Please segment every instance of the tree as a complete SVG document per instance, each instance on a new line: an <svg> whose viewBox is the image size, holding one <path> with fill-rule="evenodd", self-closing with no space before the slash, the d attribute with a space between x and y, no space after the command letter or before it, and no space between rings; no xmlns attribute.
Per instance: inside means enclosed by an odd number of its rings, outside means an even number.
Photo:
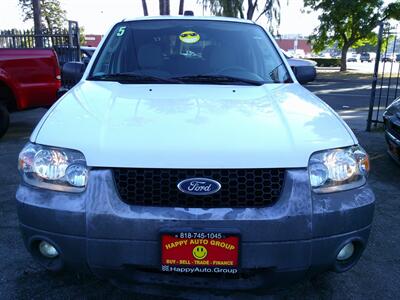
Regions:
<svg viewBox="0 0 400 300"><path fill-rule="evenodd" d="M41 21L42 27L50 30L50 31L62 29L65 21L66 21L66 11L61 8L60 0L40 0L41 14ZM33 20L34 16L33 9L33 4L32 0L18 0L23 13L24 21Z"/></svg>
<svg viewBox="0 0 400 300"><path fill-rule="evenodd" d="M143 12L144 16L148 16L148 10L146 0L142 0L142 2Z"/></svg>
<svg viewBox="0 0 400 300"><path fill-rule="evenodd" d="M40 48L43 47L43 42L40 36L42 32L41 19L41 15L40 0L32 0L32 7L34 27L35 41L35 45Z"/></svg>
<svg viewBox="0 0 400 300"><path fill-rule="evenodd" d="M159 3L160 15L169 15L170 13L170 1L168 0L159 0Z"/></svg>
<svg viewBox="0 0 400 300"><path fill-rule="evenodd" d="M179 4L179 8L178 13L179 15L183 15L184 11L184 0L180 0Z"/></svg>
<svg viewBox="0 0 400 300"><path fill-rule="evenodd" d="M256 19L256 21L263 15L265 15L270 23L269 27L270 31L274 30L275 21L278 25L280 22L280 0L247 0L247 7L244 0L203 0L203 6L210 9L210 12L214 15L230 17L236 17L245 18L249 20L253 20L255 12L260 9L259 15ZM246 14L244 13L245 9L245 5L247 9Z"/></svg>
<svg viewBox="0 0 400 300"><path fill-rule="evenodd" d="M168 0L159 0L159 3L160 15L169 15L170 13L170 1ZM148 11L147 4L146 0L142 0L142 4L143 12L144 16L148 16ZM179 3L179 15L183 15L184 11L184 0L180 0Z"/></svg>
<svg viewBox="0 0 400 300"><path fill-rule="evenodd" d="M203 0L203 5L204 7L208 7L213 15L231 17L237 17L240 15L241 18L244 18L243 9L243 0Z"/></svg>
<svg viewBox="0 0 400 300"><path fill-rule="evenodd" d="M313 49L318 52L323 50L328 46L332 46L336 41L341 51L341 71L346 71L347 67L346 63L347 59L347 53L350 47L362 45L366 41L373 39L374 35L373 31L380 22L388 18L398 18L400 14L400 1L398 0L384 8L384 0L334 0L304 0L305 7L320 12L319 20L321 24L314 30L314 34L309 37L313 45Z"/></svg>
<svg viewBox="0 0 400 300"><path fill-rule="evenodd" d="M266 16L269 23L269 31L274 33L274 29L280 24L280 11L281 9L280 0L266 0L262 6L261 11L255 21L257 21L262 15ZM253 19L254 11L257 10L258 6L258 1L256 0L248 0L248 4L247 19L251 20ZM286 1L289 2L289 0Z"/></svg>
<svg viewBox="0 0 400 300"><path fill-rule="evenodd" d="M85 28L82 26L80 26L79 29L79 39L80 45L85 45L86 42L85 37Z"/></svg>

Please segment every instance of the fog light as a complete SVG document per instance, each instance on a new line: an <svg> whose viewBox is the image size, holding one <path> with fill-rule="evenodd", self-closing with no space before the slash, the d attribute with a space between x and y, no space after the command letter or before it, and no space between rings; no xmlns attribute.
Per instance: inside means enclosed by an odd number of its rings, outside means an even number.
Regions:
<svg viewBox="0 0 400 300"><path fill-rule="evenodd" d="M48 258L54 258L58 256L59 254L57 250L54 246L49 243L45 241L41 241L39 245L39 250L42 255Z"/></svg>
<svg viewBox="0 0 400 300"><path fill-rule="evenodd" d="M354 253L355 248L353 243L351 242L347 244L342 248L337 256L337 260L340 261L345 261L349 259Z"/></svg>
<svg viewBox="0 0 400 300"><path fill-rule="evenodd" d="M78 187L82 187L86 186L87 182L88 174L87 168L85 166L78 164L71 164L66 170L66 178L69 183L74 186Z"/></svg>

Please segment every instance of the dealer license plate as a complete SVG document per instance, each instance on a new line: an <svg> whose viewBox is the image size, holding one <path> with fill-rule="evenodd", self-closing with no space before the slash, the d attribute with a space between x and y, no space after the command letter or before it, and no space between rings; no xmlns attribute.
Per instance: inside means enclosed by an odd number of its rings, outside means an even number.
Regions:
<svg viewBox="0 0 400 300"><path fill-rule="evenodd" d="M163 232L161 235L161 270L168 272L197 273L229 273L233 274L238 272L239 266L239 254L240 238L238 234L230 233L185 231L183 232Z"/></svg>

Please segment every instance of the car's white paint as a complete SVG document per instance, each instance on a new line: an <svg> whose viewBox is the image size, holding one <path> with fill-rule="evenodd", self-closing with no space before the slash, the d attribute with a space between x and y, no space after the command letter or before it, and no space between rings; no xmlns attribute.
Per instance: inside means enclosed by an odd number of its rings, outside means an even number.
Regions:
<svg viewBox="0 0 400 300"><path fill-rule="evenodd" d="M122 84L115 82L105 82L83 81L63 97L45 117L31 137L33 142L46 145L75 149L83 152L89 166L110 167L194 168L229 168L306 167L310 156L313 152L325 149L349 146L358 142L340 118L324 103L297 83L289 84L266 84L262 86L192 85L184 84Z"/></svg>
<svg viewBox="0 0 400 300"><path fill-rule="evenodd" d="M115 82L95 82L86 80L89 72L101 47L106 39L103 39L79 84L61 98L42 119L32 134L30 141L45 145L75 149L83 152L89 166L108 167L198 168L226 168L307 167L310 155L314 152L326 149L349 146L357 143L355 136L338 115L314 95L298 84L286 60L272 37L267 33L283 60L294 83L290 84L266 84L262 86L246 86L170 84L122 84ZM236 22L249 22L235 19L212 17L203 18L195 17L180 17L186 19L220 20ZM169 18L174 20L177 17L151 17L146 20Z"/></svg>

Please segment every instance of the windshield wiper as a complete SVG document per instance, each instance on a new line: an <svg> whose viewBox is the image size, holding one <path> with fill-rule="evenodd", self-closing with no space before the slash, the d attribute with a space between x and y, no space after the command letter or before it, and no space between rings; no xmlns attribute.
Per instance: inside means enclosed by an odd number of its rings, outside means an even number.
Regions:
<svg viewBox="0 0 400 300"><path fill-rule="evenodd" d="M243 78L229 76L223 75L191 75L193 76L189 76L175 77L171 79L179 80L185 82L205 83L218 84L224 83L225 84L230 84L235 83L253 85L259 86L265 83L261 81L260 81Z"/></svg>
<svg viewBox="0 0 400 300"><path fill-rule="evenodd" d="M182 82L176 79L164 78L153 76L147 75L143 75L128 73L115 73L111 74L106 74L90 76L87 80L104 81L115 81L121 83L155 83L153 82L160 83L182 83Z"/></svg>

